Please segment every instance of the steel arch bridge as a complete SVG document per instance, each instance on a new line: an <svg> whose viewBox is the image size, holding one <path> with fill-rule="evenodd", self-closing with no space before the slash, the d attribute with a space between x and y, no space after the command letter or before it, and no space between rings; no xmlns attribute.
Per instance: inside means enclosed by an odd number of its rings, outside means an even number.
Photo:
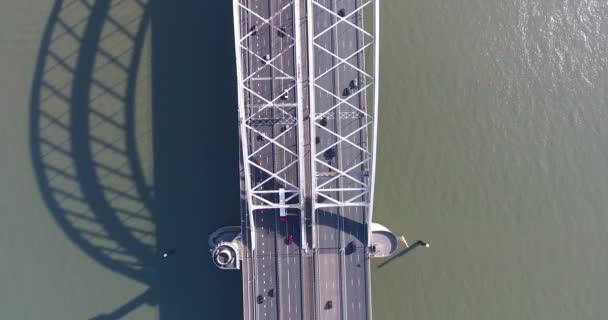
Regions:
<svg viewBox="0 0 608 320"><path fill-rule="evenodd" d="M243 201L243 274L245 319L371 319L371 306L369 270L375 179L378 106L379 22L379 0L233 0L233 9L237 79Z"/></svg>

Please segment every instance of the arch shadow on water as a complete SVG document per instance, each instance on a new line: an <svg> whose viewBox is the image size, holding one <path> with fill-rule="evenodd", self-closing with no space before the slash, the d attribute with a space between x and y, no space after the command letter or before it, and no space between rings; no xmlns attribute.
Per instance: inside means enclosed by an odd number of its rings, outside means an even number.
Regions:
<svg viewBox="0 0 608 320"><path fill-rule="evenodd" d="M189 1L131 0L116 1L56 0L42 37L32 86L30 108L30 137L32 161L40 192L51 214L68 238L90 257L105 267L148 287L139 295L112 310L92 311L90 319L121 319L143 304L158 305L160 319L235 319L242 316L240 274L216 270L207 253L207 235L222 225L239 225L239 194L238 157L231 3L227 1ZM159 258L159 252L174 247L179 250L175 256L165 261Z"/></svg>

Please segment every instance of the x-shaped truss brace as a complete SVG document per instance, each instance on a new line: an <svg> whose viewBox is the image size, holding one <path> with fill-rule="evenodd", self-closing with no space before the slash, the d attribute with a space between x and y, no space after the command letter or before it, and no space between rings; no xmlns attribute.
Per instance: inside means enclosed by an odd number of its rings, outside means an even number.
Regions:
<svg viewBox="0 0 608 320"><path fill-rule="evenodd" d="M247 121L251 120L257 115L268 108L274 108L278 110L288 116L292 116L284 110L284 108L276 103L282 96L277 96L271 101L263 97L256 92L245 86L242 88L247 91L261 100L266 104L257 110L257 111L251 114L246 120ZM291 90L297 86L294 84L285 90ZM252 109L251 107L248 107L248 111Z"/></svg>
<svg viewBox="0 0 608 320"><path fill-rule="evenodd" d="M269 66L280 73L285 77L294 81L294 77L288 74L279 68L272 63L279 58L283 54L295 46L296 45L292 43L281 51L281 52L274 57L267 61L246 47L241 45L241 48L245 50L257 58L258 60L263 61L265 65L257 69L253 72L246 78L242 81L245 83L250 80L267 66Z"/></svg>
<svg viewBox="0 0 608 320"><path fill-rule="evenodd" d="M373 39L375 38L373 35L362 28L354 24L348 20L351 16L362 11L365 7L376 1L370 0L360 6L355 10L349 14L344 17L340 16L323 5L313 0L312 3L313 3L330 14L330 15L338 19L335 23L328 27L323 31L313 37L313 40L315 40L338 25L339 23L344 22L368 36Z"/></svg>
<svg viewBox="0 0 608 320"><path fill-rule="evenodd" d="M337 140L319 151L314 144L311 148L313 153L313 179L317 180L324 176L318 169L323 168L329 168L333 173L330 179L313 182L315 194L313 206L317 208L337 206L369 206L367 202L356 201L371 192L371 186L358 176L348 174L352 171L372 162L373 155L364 137L359 145L350 139L357 134L366 135L376 121L375 114L367 112L367 108L359 107L348 101L353 97L357 97L376 85L374 77L375 73L369 74L363 66L354 64L349 60L364 53L375 45L376 37L361 26L350 21L352 17L362 12L363 9L373 3L377 5L376 0L367 1L343 17L338 14L316 0L310 0L309 4L336 19L328 27L324 27L315 34L310 34L309 50L313 60L311 68L314 67L314 49L333 58L336 62L315 74L315 69L311 70L312 94L324 93L334 100L333 105L321 112L317 111L318 106L312 104L313 123L314 131L321 130ZM361 47L346 57L342 59L337 52L333 52L323 46L319 41L320 37L335 29L340 23L345 23L356 31L356 37L369 37L370 41L364 41ZM353 69L358 76L363 78L363 85L359 86L356 91L343 98L337 93L320 85L318 81L332 72L336 72L340 66L347 66ZM361 121L355 130L343 135L340 128L329 128L321 124L322 119L335 112L340 111L340 106L346 106L361 114ZM334 166L322 160L324 153L333 148L341 148L341 144L351 146L361 154L362 160L342 171L340 164ZM342 177L355 183L357 187L341 186L335 182L340 182ZM314 24L315 16L319 13L314 13L309 18L309 23ZM317 202L317 196L329 201L329 203L321 203ZM341 199L345 191L351 194L348 199ZM314 27L309 27L309 31L314 31ZM353 191L357 194L352 196ZM337 193L337 198L333 195Z"/></svg>
<svg viewBox="0 0 608 320"><path fill-rule="evenodd" d="M240 3L238 4L241 8L245 10L250 14L256 17L263 21L259 26L267 25L271 28L278 32L284 33L283 31L275 26L271 23L273 19L279 15L294 3L290 2L276 12L267 19L261 16L250 9L246 7ZM241 43L249 37L258 29L258 25L254 25L255 29L249 32L244 36L240 40ZM288 35L291 40L295 42L296 40L292 35Z"/></svg>

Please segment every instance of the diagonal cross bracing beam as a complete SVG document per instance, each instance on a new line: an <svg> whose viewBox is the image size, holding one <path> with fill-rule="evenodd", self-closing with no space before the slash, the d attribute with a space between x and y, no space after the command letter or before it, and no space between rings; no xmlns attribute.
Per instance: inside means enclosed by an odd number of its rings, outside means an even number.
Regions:
<svg viewBox="0 0 608 320"><path fill-rule="evenodd" d="M351 175L347 174L347 172L351 171L364 164L370 161L372 157L369 157L344 170L339 169L326 163L322 161L316 160L319 163L324 165L338 173L335 177L333 177L327 181L318 186L316 190L320 192L320 191L324 191L323 187L328 184L340 178L341 177L345 177L350 179L359 185L366 187L369 187L369 185L363 182L352 177ZM342 191L348 188L335 188Z"/></svg>
<svg viewBox="0 0 608 320"><path fill-rule="evenodd" d="M275 141L280 137L272 138L268 137L267 135L257 130L251 126L246 124L244 125L250 130L264 138L266 140L270 141L273 145L278 147L286 152L291 155L297 158L299 156L298 155L282 144ZM265 147L266 145L263 146Z"/></svg>
<svg viewBox="0 0 608 320"><path fill-rule="evenodd" d="M278 67L274 66L273 62L281 57L285 53L296 46L292 43L286 48L282 51L270 59L271 60L266 61L260 56L252 51L248 48L244 46L240 47L245 50L254 56L261 61L265 61L263 66L257 69L253 72L246 78L242 82L244 83L252 79L256 75L263 70L268 66L282 74L285 77L295 80L295 78L286 73Z"/></svg>
<svg viewBox="0 0 608 320"><path fill-rule="evenodd" d="M263 107L259 109L258 105L251 105L247 108L250 112L246 121L250 120L263 111L268 108L275 108L281 112L285 113L283 104L277 104L276 101L281 99L280 95L271 101L269 101L254 91L243 85L243 89L249 93L255 96L261 100L266 103ZM285 90L291 90L296 86L292 86Z"/></svg>
<svg viewBox="0 0 608 320"><path fill-rule="evenodd" d="M373 45L373 42L371 42L356 52L345 58L341 58L337 55L331 52L322 46L315 43L315 47L325 52L331 56L339 61L339 62L319 76L317 76L315 80L317 80L322 77L326 74L332 71L337 68L343 64L347 65L369 78L373 79L373 77L358 67L348 62L348 60L362 52L369 47Z"/></svg>
<svg viewBox="0 0 608 320"><path fill-rule="evenodd" d="M374 35L366 31L362 28L354 24L348 20L353 14L361 13L364 8L369 5L376 2L374 0L370 0L361 5L355 10L349 14L344 17L341 17L337 14L318 2L319 1L312 1L316 6L326 11L338 21L313 36L313 40L315 40L319 37L331 30L335 28L340 22L345 22L354 28L368 36L374 39Z"/></svg>
<svg viewBox="0 0 608 320"><path fill-rule="evenodd" d="M290 2L274 13L267 19L254 12L254 11L239 3L238 5L248 13L256 17L260 20L262 20L262 24L259 26L265 25L269 25L269 27L276 31L282 31L271 23L273 19L281 14L285 10L293 5L293 2ZM255 32L251 31L241 38L241 42L245 41L249 37ZM295 37L292 35L287 35L292 41L296 41ZM259 25L253 25L257 28Z"/></svg>
<svg viewBox="0 0 608 320"><path fill-rule="evenodd" d="M331 135L337 138L338 140L315 154L315 157L319 157L326 151L332 148L337 145L341 142L345 142L349 144L355 148L359 150L365 155L369 155L371 153L362 147L348 140L349 137L353 136L366 128L367 125L372 124L369 121L365 126L361 126L351 133L346 136L342 136L328 129L323 126L317 125L317 126Z"/></svg>
<svg viewBox="0 0 608 320"><path fill-rule="evenodd" d="M319 85L315 84L315 89L319 89L333 98L339 101L328 110L323 113L327 113L331 111L330 110L334 109L339 108L340 104L345 104L354 109L364 114L368 117L373 119L372 115L371 115L362 110L364 109L360 109L355 106L346 99L343 99L334 93ZM366 89L373 85L373 82L372 82L366 86L365 89ZM363 90L361 90L357 93L363 93ZM320 119L316 119L314 120L318 120Z"/></svg>

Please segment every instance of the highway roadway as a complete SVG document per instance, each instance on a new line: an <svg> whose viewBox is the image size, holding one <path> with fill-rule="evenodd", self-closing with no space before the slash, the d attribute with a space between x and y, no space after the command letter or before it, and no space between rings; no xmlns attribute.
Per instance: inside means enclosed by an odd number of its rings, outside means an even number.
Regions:
<svg viewBox="0 0 608 320"><path fill-rule="evenodd" d="M340 177L323 188L362 188L361 184L356 181L366 182L367 163L361 164L366 156L357 146L366 149L365 143L367 138L365 130L359 130L367 119L358 111L365 107L365 99L362 93L354 94L366 81L363 74L350 66L342 64L330 72L326 72L340 62L335 56L344 59L354 54L362 45L362 35L355 28L343 22L337 25L327 32L321 33L336 22L337 18L316 5L313 9L314 19L314 35L322 34L314 41L324 49L315 47L314 52L315 57L314 76L324 75L315 82L322 88L315 88L315 97L316 115L323 114L322 118L316 120L328 130L317 128L317 152L323 152L318 156L317 173L327 173L327 176L317 178L317 186L330 180L335 172L334 168L349 172L355 179ZM319 319L368 319L369 313L367 302L368 291L366 278L369 271L366 248L366 220L367 208L363 206L354 207L334 207L318 209L316 213L316 225L317 253L316 270L317 280L316 293ZM336 13L342 11L345 16L353 12L359 5L359 1L347 0L320 0L319 4ZM353 191L324 192L327 196L344 201L356 197L359 192ZM348 61L353 66L363 69L363 54L352 56ZM347 19L356 25L361 25L361 16L357 14ZM350 136L347 140L353 143L341 142L329 148L339 140L338 136ZM326 203L331 201L317 196L319 202ZM363 202L369 201L363 196L356 200Z"/></svg>
<svg viewBox="0 0 608 320"><path fill-rule="evenodd" d="M248 124L252 129L248 131L248 141L249 151L256 166L251 166L253 181L253 190L269 193L260 194L261 198L276 203L278 199L277 189L294 190L299 189L298 170L298 144L296 91L295 72L294 13L293 2L289 0L251 0L244 2L251 12L241 10L241 29L251 35L242 43L250 50L241 50L245 68L242 77L247 80L244 84L246 88L245 103L248 117L252 117ZM302 319L302 298L300 212L296 209L288 209L289 216L285 222L279 221L279 209L254 210L254 218L256 234L256 250L252 260L253 275L252 304L256 319ZM298 203L300 198L289 192L285 195L289 203ZM267 19L272 16L270 25L263 22L260 18ZM262 199L254 199L255 204L265 204ZM293 242L288 243L289 234L293 237ZM269 141L276 139L276 144Z"/></svg>
<svg viewBox="0 0 608 320"><path fill-rule="evenodd" d="M278 188L285 188L289 205L301 202L300 197L288 191L299 189L298 132L297 105L293 0L240 0L249 10L240 10L241 37L249 35L241 44L245 47L240 52L243 65L244 100L247 122L247 149L251 162L252 190L257 193L253 200L254 206L278 202ZM341 177L326 185L325 188L360 188L368 182L366 156L367 131L361 129L368 120L360 111L366 108L363 93L353 94L368 81L356 68L363 68L363 54L355 55L347 61L353 66L342 65L328 72L340 62L330 52L341 59L352 55L362 47L362 35L348 24L340 23L314 41L325 49L314 48L315 76L326 74L316 81L319 88L313 90L316 103L316 114L324 113L324 129L317 129L317 137L309 137L316 145L317 151L325 151L320 156L322 164L317 163L317 172L326 173L325 177L313 177L319 185L333 177L337 170L348 171L353 178ZM314 284L317 319L368 319L370 315L367 302L369 265L366 243L366 223L367 206L353 207L331 207L319 209L314 212L316 222L314 235L317 246L315 250ZM304 303L303 296L312 296L312 280L303 262L309 256L302 253L299 209L288 209L289 215L286 221L279 221L279 209L254 210L256 251L246 261L247 281L253 282L245 291L248 309L255 319L304 319L305 311L313 307ZM342 10L345 16L358 8L359 0L321 0L320 4L334 12ZM318 33L335 23L338 19L321 8L314 7L314 33ZM343 201L356 197L361 192L353 191L325 192L327 196ZM361 16L357 14L348 19L355 25L361 25ZM338 136L349 136L348 141L329 147L339 141ZM356 198L356 202L368 202L367 195ZM272 27L261 20L270 18ZM291 234L293 242L286 241Z"/></svg>

